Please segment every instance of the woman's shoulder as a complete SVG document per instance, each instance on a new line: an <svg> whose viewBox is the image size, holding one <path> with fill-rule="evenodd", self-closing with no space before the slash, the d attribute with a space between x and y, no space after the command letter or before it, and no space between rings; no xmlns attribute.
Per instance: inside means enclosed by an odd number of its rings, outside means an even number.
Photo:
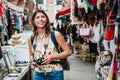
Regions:
<svg viewBox="0 0 120 80"><path fill-rule="evenodd" d="M59 32L60 31L55 30L54 31L56 37L61 36L63 35Z"/></svg>

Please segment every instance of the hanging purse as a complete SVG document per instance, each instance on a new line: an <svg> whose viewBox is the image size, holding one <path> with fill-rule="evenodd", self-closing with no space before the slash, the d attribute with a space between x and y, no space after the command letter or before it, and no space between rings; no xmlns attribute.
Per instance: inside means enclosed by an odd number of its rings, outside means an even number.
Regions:
<svg viewBox="0 0 120 80"><path fill-rule="evenodd" d="M90 26L89 28L86 24L84 28L84 26L80 28L80 36L83 37L89 37L90 35Z"/></svg>
<svg viewBox="0 0 120 80"><path fill-rule="evenodd" d="M108 29L106 33L105 31L104 38L105 40L109 41L113 39L114 39L114 27L108 27L107 25Z"/></svg>

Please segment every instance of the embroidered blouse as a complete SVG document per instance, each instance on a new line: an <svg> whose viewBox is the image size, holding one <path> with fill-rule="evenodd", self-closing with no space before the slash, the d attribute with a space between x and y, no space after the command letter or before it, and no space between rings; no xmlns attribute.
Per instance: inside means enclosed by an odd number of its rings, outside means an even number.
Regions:
<svg viewBox="0 0 120 80"><path fill-rule="evenodd" d="M46 54L45 54L45 50L44 46L41 45L43 44L38 38L37 41L35 39L33 44L36 44L36 49L33 51L34 55L34 59L36 57L40 57L38 56L42 57L43 55L54 55L58 54L58 52L52 41L50 37L49 36L48 42L48 46L46 50ZM46 72L59 71L63 70L62 66L58 63L57 64L53 64L41 65L40 68L35 68L36 71L42 73ZM60 60L56 60L54 61L58 61ZM50 36L51 36L51 35L50 34ZM35 41L36 41L36 42L35 43Z"/></svg>

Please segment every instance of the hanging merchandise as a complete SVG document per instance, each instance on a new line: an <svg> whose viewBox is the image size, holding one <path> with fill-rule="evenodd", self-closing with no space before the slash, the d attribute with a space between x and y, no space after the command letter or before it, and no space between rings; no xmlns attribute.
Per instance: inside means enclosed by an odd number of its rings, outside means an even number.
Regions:
<svg viewBox="0 0 120 80"><path fill-rule="evenodd" d="M61 16L65 15L70 14L71 9L70 8L68 9L59 11L58 14Z"/></svg>
<svg viewBox="0 0 120 80"><path fill-rule="evenodd" d="M96 7L97 3L97 0L88 0L89 3L94 7Z"/></svg>
<svg viewBox="0 0 120 80"><path fill-rule="evenodd" d="M83 37L89 37L90 35L90 31L91 33L90 28L87 24L83 24L84 26L80 28L80 36Z"/></svg>
<svg viewBox="0 0 120 80"><path fill-rule="evenodd" d="M92 10L88 10L88 12L86 16L86 19L87 23L93 27L96 19L96 15L95 10L91 11Z"/></svg>
<svg viewBox="0 0 120 80"><path fill-rule="evenodd" d="M77 9L78 11L78 6L75 4L79 4L77 2L77 0L71 0L71 14L70 12L71 18L71 24L80 24L84 21L80 21L78 18L78 13Z"/></svg>
<svg viewBox="0 0 120 80"><path fill-rule="evenodd" d="M77 0L78 10L78 18L81 22L82 19L85 19L85 16L88 11L88 7L87 6L83 0Z"/></svg>
<svg viewBox="0 0 120 80"><path fill-rule="evenodd" d="M119 38L118 38L120 31L120 0L118 0L118 4L117 2L118 6L118 8L116 17L115 28L115 34L114 38L115 40L115 44L118 45L119 44L118 40L119 42Z"/></svg>
<svg viewBox="0 0 120 80"><path fill-rule="evenodd" d="M3 12L2 9L2 3L0 3L0 15L1 17Z"/></svg>
<svg viewBox="0 0 120 80"><path fill-rule="evenodd" d="M104 39L108 41L115 39L114 38L114 26L112 27L108 27L107 25L108 29L107 31L104 35Z"/></svg>
<svg viewBox="0 0 120 80"><path fill-rule="evenodd" d="M62 5L62 9L56 14L59 14L61 16L65 15L69 15L71 11L71 10L70 6L71 8L70 2L71 4L71 0L63 0Z"/></svg>
<svg viewBox="0 0 120 80"><path fill-rule="evenodd" d="M110 66L108 74L108 78L105 80L118 80L118 76L117 73L118 75L117 70L117 66L116 57L116 53L118 53L118 49L116 49L115 53L113 55L112 62Z"/></svg>
<svg viewBox="0 0 120 80"><path fill-rule="evenodd" d="M119 75L120 71L120 32L118 35L118 42L117 46L118 44L118 48L117 59L117 70ZM119 79L118 78L118 80L119 80Z"/></svg>
<svg viewBox="0 0 120 80"><path fill-rule="evenodd" d="M87 1L89 0L83 0L83 1L90 10L93 10L95 8Z"/></svg>
<svg viewBox="0 0 120 80"><path fill-rule="evenodd" d="M107 17L106 22L106 28L108 28L108 30L106 30L104 37L105 40L109 41L113 39L114 39L114 30L116 17L116 0L113 1L115 2L111 2L112 6L112 8L110 4L110 11Z"/></svg>

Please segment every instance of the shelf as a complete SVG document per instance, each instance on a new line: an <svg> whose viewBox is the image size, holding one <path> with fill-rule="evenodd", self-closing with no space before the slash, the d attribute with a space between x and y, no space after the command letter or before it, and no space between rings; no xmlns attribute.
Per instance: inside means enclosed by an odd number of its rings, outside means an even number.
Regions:
<svg viewBox="0 0 120 80"><path fill-rule="evenodd" d="M21 73L15 73L19 75L14 77L9 77L9 74L2 79L5 80L20 80L24 77L27 72L29 72L30 68L30 66L28 65L26 66L21 66L20 68L22 69ZM29 75L31 75L30 73ZM28 80L29 80L29 79L28 78Z"/></svg>

